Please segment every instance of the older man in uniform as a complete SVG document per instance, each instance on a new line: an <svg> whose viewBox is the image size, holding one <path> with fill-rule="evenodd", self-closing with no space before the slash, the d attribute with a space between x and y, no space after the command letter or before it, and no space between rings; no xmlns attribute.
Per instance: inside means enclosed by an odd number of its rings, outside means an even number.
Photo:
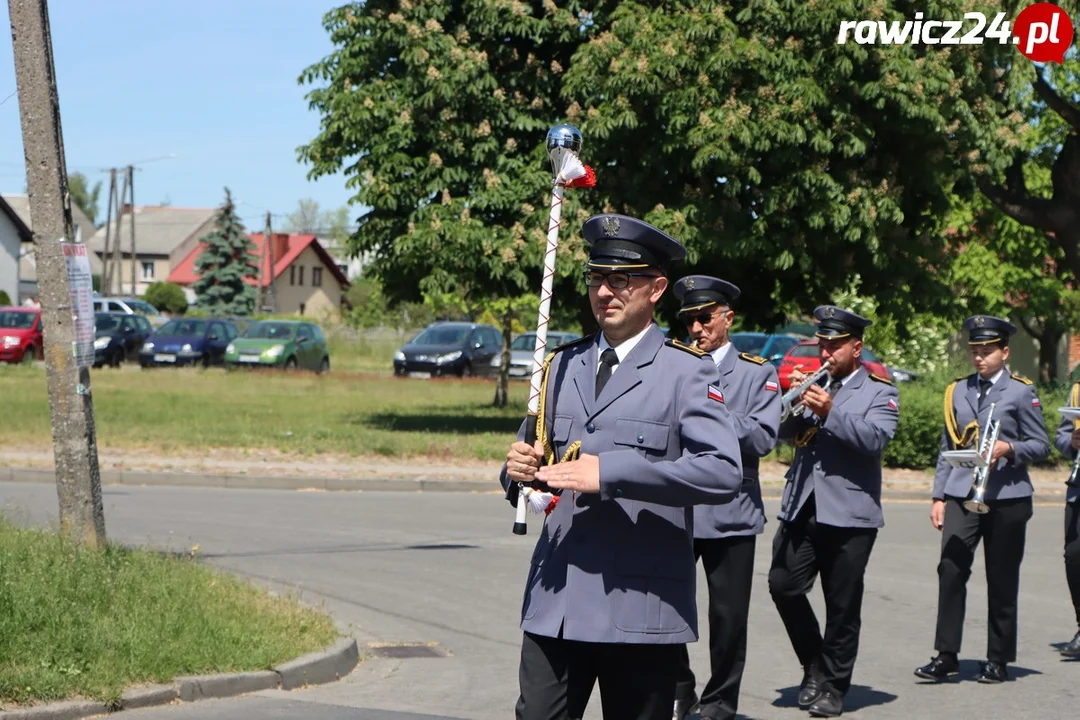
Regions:
<svg viewBox="0 0 1080 720"><path fill-rule="evenodd" d="M694 505L730 502L741 489L743 475L735 426L723 399L718 370L708 355L667 339L652 321L654 307L668 287L667 268L686 254L682 244L647 223L626 216L607 214L587 219L582 231L591 253L584 273L591 307L602 332L557 349L547 362L536 446L524 443L524 426L508 453L501 480L513 502L519 481L561 493L547 518L532 557L522 610L523 638L519 670L520 696L515 710L518 720L582 719L595 682L599 682L604 717L613 720L667 720L674 702L676 665L680 645L697 640L696 575L691 531Z"/></svg>
<svg viewBox="0 0 1080 720"><path fill-rule="evenodd" d="M709 649L711 674L700 698L700 720L735 720L747 648L747 632L757 535L764 531L765 517L758 476L759 459L775 447L781 414L781 400L776 369L763 358L739 352L730 342L729 333L735 314L731 306L741 293L739 288L726 280L702 275L684 277L675 284L674 293L681 303L680 314L696 347L710 354L720 371L725 402L736 425L743 467L743 487L734 502L723 505L699 505L694 512L694 555L702 560L708 584ZM682 720L697 702L695 677L690 666L689 655L685 647L681 651L674 719Z"/></svg>
<svg viewBox="0 0 1080 720"><path fill-rule="evenodd" d="M823 362L831 362L827 383L810 385L801 396L806 408L781 423L780 440L792 439L797 449L783 493L769 579L770 591L804 672L797 703L815 717L835 717L843 713L844 697L850 686L858 649L865 570L879 529L884 525L881 503L881 455L894 434L899 420L898 392L889 380L869 373L861 364L862 334L872 321L835 306L820 306L813 311L818 323L819 353ZM826 626L823 634L807 596L819 572L826 605ZM805 379L804 373L794 372L791 382L798 387Z"/></svg>

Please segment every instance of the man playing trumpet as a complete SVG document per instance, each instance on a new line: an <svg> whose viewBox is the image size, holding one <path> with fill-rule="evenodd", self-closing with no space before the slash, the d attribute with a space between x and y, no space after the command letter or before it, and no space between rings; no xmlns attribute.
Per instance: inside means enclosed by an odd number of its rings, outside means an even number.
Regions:
<svg viewBox="0 0 1080 720"><path fill-rule="evenodd" d="M878 530L884 524L881 503L881 455L895 432L899 418L898 392L889 380L869 373L861 364L862 334L872 321L831 305L816 307L820 358L832 365L827 384L808 386L802 395L803 411L793 414L781 424L779 439L793 441L797 449L784 489L769 578L769 589L804 672L797 703L815 717L835 717L843 713L844 697L850 687L860 634L864 574ZM824 635L807 596L820 572L827 617ZM792 374L792 383L799 386L807 376L797 371Z"/></svg>
<svg viewBox="0 0 1080 720"><path fill-rule="evenodd" d="M704 566L708 587L709 651L711 672L700 699L700 720L735 720L747 648L747 632L757 535L764 531L765 516L758 476L759 458L770 453L776 444L781 408L777 370L763 358L740 352L730 344L729 332L735 314L730 304L742 294L737 286L722 279L697 274L678 280L673 290L681 305L679 314L697 348L708 353L719 369L725 402L734 423L740 447L743 472L742 489L733 502L722 505L699 505L694 508L694 553ZM682 720L697 701L694 676L685 645L680 651L674 720Z"/></svg>

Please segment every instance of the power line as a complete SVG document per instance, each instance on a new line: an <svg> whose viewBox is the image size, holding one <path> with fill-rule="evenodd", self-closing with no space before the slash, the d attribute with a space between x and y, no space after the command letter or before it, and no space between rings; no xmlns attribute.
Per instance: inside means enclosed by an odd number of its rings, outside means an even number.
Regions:
<svg viewBox="0 0 1080 720"><path fill-rule="evenodd" d="M11 93L1 101L0 102L0 106L4 105L5 103L17 94L17 90Z"/></svg>

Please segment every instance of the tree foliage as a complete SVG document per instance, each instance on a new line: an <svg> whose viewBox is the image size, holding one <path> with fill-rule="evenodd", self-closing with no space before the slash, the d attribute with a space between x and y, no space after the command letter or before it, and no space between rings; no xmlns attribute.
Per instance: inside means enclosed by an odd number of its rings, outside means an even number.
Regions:
<svg viewBox="0 0 1080 720"><path fill-rule="evenodd" d="M237 215L230 191L225 188L226 198L215 219L215 229L200 240L207 245L195 260L195 270L200 276L193 286L201 308L212 314L237 315L250 315L255 307L257 291L254 285L246 281L258 279L257 258L253 252L254 247Z"/></svg>
<svg viewBox="0 0 1080 720"><path fill-rule="evenodd" d="M543 146L546 129L559 122L573 121L584 133L583 159L597 169L597 189L568 193L557 273L556 309L587 307L577 273L586 255L577 229L590 213L612 210L646 218L686 243L692 261L676 272L722 274L743 287L742 311L751 325L771 326L790 312L806 312L858 277L858 292L903 324L912 305L928 312L948 300L947 285L931 268L947 262L941 224L953 197L975 194L973 175L1003 169L1023 118L998 113L1013 89L994 60L1013 47L837 44L840 21L853 18L962 17L965 10L982 9L992 15L1004 2L882 0L870 6L850 0L703 0L699 2L436 0L425 2L370 0L337 7L323 19L335 50L301 74L311 106L321 117L320 133L297 151L314 178L344 170L357 205L370 207L351 238L352 250L374 252L372 270L390 299L416 299L427 292L449 292L472 298L518 297L538 289L551 176Z"/></svg>
<svg viewBox="0 0 1080 720"><path fill-rule="evenodd" d="M98 204L102 187L102 181L97 181L91 189L88 179L82 172L75 172L68 175L68 189L73 203L78 206L91 222L96 225L96 221L98 214ZM85 237L84 241L89 239Z"/></svg>
<svg viewBox="0 0 1080 720"><path fill-rule="evenodd" d="M161 282L154 282L149 285L144 295L145 300L159 310L175 314L180 314L186 311L188 303L182 288L175 283Z"/></svg>

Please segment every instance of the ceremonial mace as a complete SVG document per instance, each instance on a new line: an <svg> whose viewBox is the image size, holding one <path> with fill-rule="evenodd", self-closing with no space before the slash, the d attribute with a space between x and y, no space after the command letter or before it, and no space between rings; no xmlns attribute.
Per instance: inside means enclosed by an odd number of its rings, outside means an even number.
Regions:
<svg viewBox="0 0 1080 720"><path fill-rule="evenodd" d="M547 133L546 146L554 175L550 207L548 231L540 298L524 441L531 446L536 443L543 365L546 352L546 337L549 319L562 207L565 188L595 186L595 176L592 169L582 164L578 156L582 142L582 135L575 126L563 124L551 128ZM520 484L515 507L516 515L513 534L523 535L527 533L526 512L530 507L537 513L547 510L553 498L552 494Z"/></svg>

